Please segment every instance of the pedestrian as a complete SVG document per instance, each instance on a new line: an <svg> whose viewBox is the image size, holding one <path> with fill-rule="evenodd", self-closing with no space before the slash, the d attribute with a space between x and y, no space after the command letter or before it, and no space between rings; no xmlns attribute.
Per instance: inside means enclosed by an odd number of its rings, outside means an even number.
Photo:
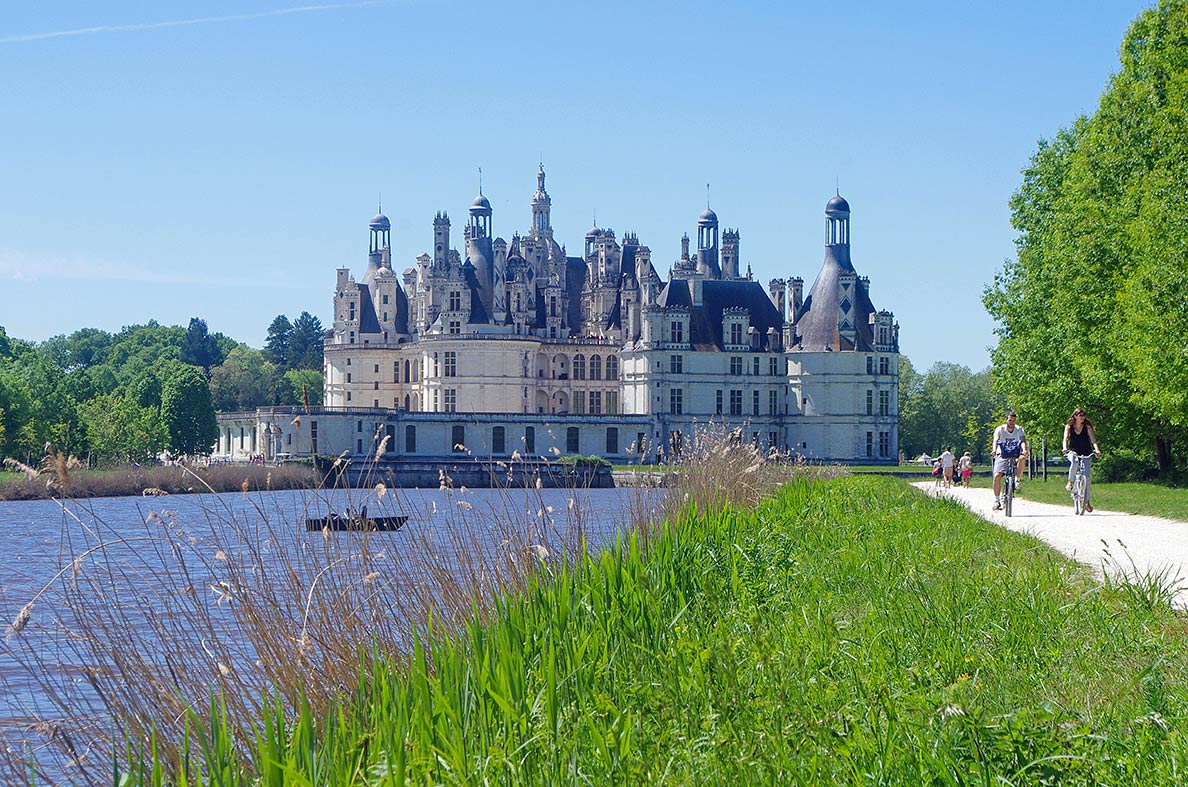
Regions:
<svg viewBox="0 0 1188 787"><path fill-rule="evenodd" d="M958 467L963 487L969 488L972 471L973 462L970 452L966 451L958 462Z"/></svg>
<svg viewBox="0 0 1188 787"><path fill-rule="evenodd" d="M943 486L948 489L952 484L955 461L955 457L951 450L951 446L946 446L940 457L943 476Z"/></svg>

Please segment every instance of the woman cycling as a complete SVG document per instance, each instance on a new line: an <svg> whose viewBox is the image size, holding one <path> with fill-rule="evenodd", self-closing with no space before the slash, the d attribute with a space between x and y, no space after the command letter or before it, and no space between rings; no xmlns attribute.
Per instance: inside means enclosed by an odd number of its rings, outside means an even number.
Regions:
<svg viewBox="0 0 1188 787"><path fill-rule="evenodd" d="M1091 463L1090 455L1101 456L1092 423L1083 408L1077 406L1068 420L1064 429L1062 453L1068 455L1072 453L1085 458L1081 460L1085 463L1085 511L1092 513L1093 509L1089 502L1090 496L1089 472ZM1069 478L1065 489L1071 492L1076 473L1076 463L1070 459Z"/></svg>

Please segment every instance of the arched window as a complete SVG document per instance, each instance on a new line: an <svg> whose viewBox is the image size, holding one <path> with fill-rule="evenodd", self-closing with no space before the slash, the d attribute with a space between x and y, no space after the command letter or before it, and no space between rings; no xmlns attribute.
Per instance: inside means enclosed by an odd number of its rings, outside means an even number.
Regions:
<svg viewBox="0 0 1188 787"><path fill-rule="evenodd" d="M573 379L578 380L584 380L586 377L586 360L584 354L578 354L574 356L572 365L573 373Z"/></svg>
<svg viewBox="0 0 1188 787"><path fill-rule="evenodd" d="M404 362L404 373L403 382L410 382L410 361L406 359Z"/></svg>
<svg viewBox="0 0 1188 787"><path fill-rule="evenodd" d="M600 355L592 355L589 360L590 380L602 380L602 361Z"/></svg>
<svg viewBox="0 0 1188 787"><path fill-rule="evenodd" d="M607 357L606 364L606 380L617 380L619 375L619 362L617 357L612 355Z"/></svg>

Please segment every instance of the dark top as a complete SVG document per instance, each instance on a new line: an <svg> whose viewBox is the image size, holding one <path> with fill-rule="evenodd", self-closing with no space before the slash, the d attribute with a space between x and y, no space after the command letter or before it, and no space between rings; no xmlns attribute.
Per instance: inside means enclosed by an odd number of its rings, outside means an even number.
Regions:
<svg viewBox="0 0 1188 787"><path fill-rule="evenodd" d="M1089 455L1093 452L1092 443L1089 432L1089 427L1084 426L1079 434L1077 431L1075 425L1070 425L1068 443L1070 449L1079 455L1084 456Z"/></svg>

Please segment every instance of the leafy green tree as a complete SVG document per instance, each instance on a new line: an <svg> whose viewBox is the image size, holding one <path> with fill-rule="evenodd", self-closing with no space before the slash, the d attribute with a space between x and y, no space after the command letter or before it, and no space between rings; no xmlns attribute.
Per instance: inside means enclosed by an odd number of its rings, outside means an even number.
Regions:
<svg viewBox="0 0 1188 787"><path fill-rule="evenodd" d="M206 379L196 367L187 365L177 365L162 383L162 394L161 418L167 431L170 451L181 454L207 454L218 438L218 428L209 385Z"/></svg>
<svg viewBox="0 0 1188 787"><path fill-rule="evenodd" d="M209 333L206 322L195 317L191 319L180 349L180 357L183 362L194 366L201 367L208 377L212 367L219 365L222 361L222 351L216 338Z"/></svg>
<svg viewBox="0 0 1188 787"><path fill-rule="evenodd" d="M324 379L323 374L319 371L308 369L291 369L284 374L281 389L281 398L278 404L292 406L305 406L307 397L309 406L320 406L322 402Z"/></svg>
<svg viewBox="0 0 1188 787"><path fill-rule="evenodd" d="M57 365L64 370L69 371L91 367L102 363L114 337L108 332L93 328L83 328L67 336L63 335L52 337L41 344L40 349Z"/></svg>
<svg viewBox="0 0 1188 787"><path fill-rule="evenodd" d="M214 405L217 411L242 411L276 404L276 388L280 375L276 366L266 361L262 352L245 346L239 346L230 352L223 364L211 370L211 388Z"/></svg>
<svg viewBox="0 0 1188 787"><path fill-rule="evenodd" d="M1013 225L1019 231L1017 260L1008 261L983 298L998 325L999 343L992 353L996 384L1030 428L1056 433L1074 406L1083 405L1090 411L1103 446L1147 457L1165 471L1172 467L1171 447L1188 439L1188 403L1183 336L1188 324L1183 302L1187 231L1183 222L1188 175L1188 2L1165 0L1137 17L1121 46L1121 69L1111 80L1095 113L1063 130L1050 142L1042 140L1011 203Z"/></svg>
<svg viewBox="0 0 1188 787"><path fill-rule="evenodd" d="M141 407L129 397L102 394L81 405L80 412L87 425L87 430L92 452L99 460L139 461L155 455L167 446L168 436L156 407Z"/></svg>
<svg viewBox="0 0 1188 787"><path fill-rule="evenodd" d="M129 387L129 392L133 401L140 407L160 409L161 403L162 385L160 377L152 371L147 369L142 371Z"/></svg>
<svg viewBox="0 0 1188 787"><path fill-rule="evenodd" d="M3 326L0 326L0 360L13 357L15 353L14 352L10 341Z"/></svg>
<svg viewBox="0 0 1188 787"><path fill-rule="evenodd" d="M282 368L289 368L290 352L290 343L293 331L293 326L284 314L277 316L269 326L264 351L266 359Z"/></svg>
<svg viewBox="0 0 1188 787"><path fill-rule="evenodd" d="M303 311L294 322L289 344L289 368L321 370L323 366L323 328L319 319L308 312Z"/></svg>
<svg viewBox="0 0 1188 787"><path fill-rule="evenodd" d="M70 393L66 374L43 354L33 349L4 364L5 388L17 392L15 397L22 405L15 410L15 415L20 421L17 431L17 455L40 455L45 444L50 442L56 449L69 453L81 453L86 449L85 428L81 423L77 411L77 402Z"/></svg>
<svg viewBox="0 0 1188 787"><path fill-rule="evenodd" d="M913 457L925 452L935 455L946 446L951 446L958 454L968 449L976 462L987 462L990 436L1003 407L992 392L989 371L973 372L966 367L947 363L935 363L923 376L916 373L907 360L901 357L900 374L900 446L905 455Z"/></svg>

